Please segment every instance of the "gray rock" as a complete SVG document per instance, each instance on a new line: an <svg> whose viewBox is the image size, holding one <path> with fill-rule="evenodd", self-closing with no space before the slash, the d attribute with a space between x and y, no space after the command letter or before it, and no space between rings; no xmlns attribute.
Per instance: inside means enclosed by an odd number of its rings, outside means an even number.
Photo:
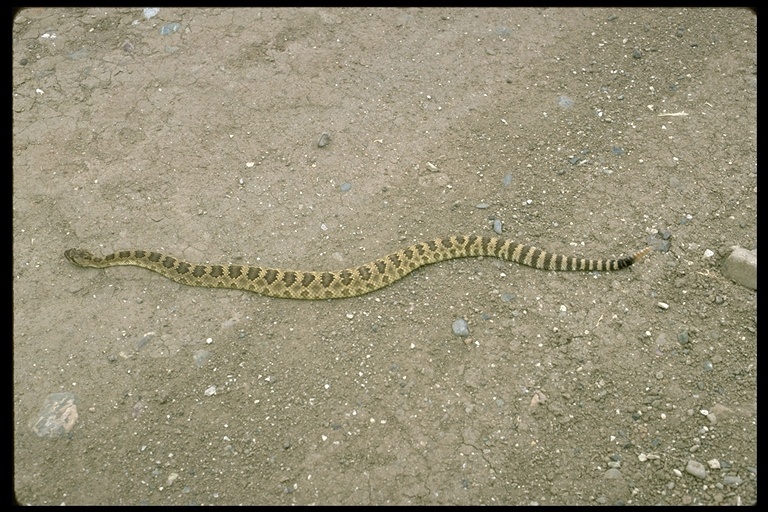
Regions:
<svg viewBox="0 0 768 512"><path fill-rule="evenodd" d="M195 366L199 368L204 366L211 358L211 353L206 350L199 350L194 353L193 358Z"/></svg>
<svg viewBox="0 0 768 512"><path fill-rule="evenodd" d="M160 31L161 35L169 35L174 33L180 30L181 26L179 23L166 23L161 27Z"/></svg>
<svg viewBox="0 0 768 512"><path fill-rule="evenodd" d="M467 322L463 319L459 318L454 321L452 326L454 334L463 337L469 336L469 332Z"/></svg>
<svg viewBox="0 0 768 512"><path fill-rule="evenodd" d="M40 411L38 419L32 429L38 437L55 438L69 435L78 419L77 404L78 398L74 393L68 392L52 393L47 396L45 402Z"/></svg>
<svg viewBox="0 0 768 512"><path fill-rule="evenodd" d="M685 469L687 473L691 474L697 478L702 479L706 478L707 472L705 466L701 463L697 461L693 460L689 460Z"/></svg>
<svg viewBox="0 0 768 512"><path fill-rule="evenodd" d="M736 283L756 291L757 261L756 251L750 251L740 247L735 247L723 264L722 271L725 276L728 277Z"/></svg>

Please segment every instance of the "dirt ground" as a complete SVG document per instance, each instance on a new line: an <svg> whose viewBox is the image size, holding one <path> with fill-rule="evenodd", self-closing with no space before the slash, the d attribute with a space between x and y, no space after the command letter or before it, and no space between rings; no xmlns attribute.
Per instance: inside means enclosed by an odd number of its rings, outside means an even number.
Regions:
<svg viewBox="0 0 768 512"><path fill-rule="evenodd" d="M160 9L155 14L138 9L30 9L19 12L13 30L14 493L23 504L749 504L756 501L756 292L725 279L719 268L732 245L756 248L756 17L746 9ZM415 242L451 234L492 235L495 220L507 238L564 254L617 258L653 244L657 251L629 270L611 273L554 273L487 258L450 261L424 268L383 290L358 298L329 301L277 300L242 291L184 287L140 268L81 269L65 261L63 250L77 246L99 253L138 248L160 250L197 262L234 262L313 270L355 266ZM40 418L49 395L71 397L63 428L46 433ZM453 334L456 319L467 320L469 337Z"/></svg>

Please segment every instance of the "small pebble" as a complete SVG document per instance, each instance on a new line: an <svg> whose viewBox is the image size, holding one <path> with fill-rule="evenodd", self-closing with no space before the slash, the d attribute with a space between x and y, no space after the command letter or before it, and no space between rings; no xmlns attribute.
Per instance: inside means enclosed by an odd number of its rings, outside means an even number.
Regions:
<svg viewBox="0 0 768 512"><path fill-rule="evenodd" d="M740 477L736 476L726 476L724 477L723 478L723 484L735 487L741 484L742 483L742 479Z"/></svg>
<svg viewBox="0 0 768 512"><path fill-rule="evenodd" d="M454 334L458 336L465 337L469 336L469 332L467 323L464 319L456 319L453 323L452 327Z"/></svg>
<svg viewBox="0 0 768 512"><path fill-rule="evenodd" d="M668 304L664 302L658 302L657 306L661 309L665 310L669 308L669 304Z"/></svg>
<svg viewBox="0 0 768 512"><path fill-rule="evenodd" d="M330 140L330 134L327 132L323 132L319 138L317 142L317 146L321 148L326 146L329 144Z"/></svg>
<svg viewBox="0 0 768 512"><path fill-rule="evenodd" d="M509 187L512 183L513 178L512 174L506 174L503 179L503 183L502 181L504 187Z"/></svg>
<svg viewBox="0 0 768 512"><path fill-rule="evenodd" d="M694 460L689 460L685 468L686 472L700 479L706 478L707 474L705 466L699 462Z"/></svg>
<svg viewBox="0 0 768 512"><path fill-rule="evenodd" d="M199 350L194 353L193 358L195 366L199 368L205 365L211 357L211 353L206 350Z"/></svg>
<svg viewBox="0 0 768 512"><path fill-rule="evenodd" d="M79 400L78 396L70 392L60 392L51 394L46 397L43 405L39 413L38 418L32 429L38 437L53 438L68 436L74 427L78 419L77 404Z"/></svg>
<svg viewBox="0 0 768 512"><path fill-rule="evenodd" d="M500 235L502 234L502 221L496 218L493 222L493 231Z"/></svg>
<svg viewBox="0 0 768 512"><path fill-rule="evenodd" d="M178 23L167 23L161 27L160 32L161 35L169 35L176 32L181 29L181 25Z"/></svg>
<svg viewBox="0 0 768 512"><path fill-rule="evenodd" d="M573 106L575 102L574 101L574 100L566 96L559 96L558 99L558 105L563 108L569 108Z"/></svg>
<svg viewBox="0 0 768 512"><path fill-rule="evenodd" d="M655 242L655 249L656 251L665 253L669 251L671 247L671 241L669 240L659 240Z"/></svg>
<svg viewBox="0 0 768 512"><path fill-rule="evenodd" d="M349 191L352 187L352 186L350 183L346 182L340 186L340 190L343 192L345 192Z"/></svg>

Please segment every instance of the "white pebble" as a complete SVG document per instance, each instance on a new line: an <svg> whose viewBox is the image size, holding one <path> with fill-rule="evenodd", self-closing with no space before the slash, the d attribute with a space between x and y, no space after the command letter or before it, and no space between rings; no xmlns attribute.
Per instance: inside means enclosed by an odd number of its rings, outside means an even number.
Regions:
<svg viewBox="0 0 768 512"><path fill-rule="evenodd" d="M664 302L658 302L657 306L662 309L665 310L669 308L669 304L668 304Z"/></svg>

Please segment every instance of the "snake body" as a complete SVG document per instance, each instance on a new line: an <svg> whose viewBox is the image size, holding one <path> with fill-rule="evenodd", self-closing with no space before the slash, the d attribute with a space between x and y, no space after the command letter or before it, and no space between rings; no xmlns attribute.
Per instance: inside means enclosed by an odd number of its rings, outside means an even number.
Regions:
<svg viewBox="0 0 768 512"><path fill-rule="evenodd" d="M471 236L447 237L418 243L365 264L338 271L299 271L251 265L223 264L200 264L188 262L167 254L142 250L123 250L99 258L84 249L67 249L63 255L72 263L81 267L103 268L126 265L141 267L156 272L173 281L192 286L245 290L272 297L313 300L346 298L362 295L385 287L423 266L451 259L469 257L493 257L544 270L571 271L613 271L627 268L651 252L651 246L620 259L589 259L553 254L534 247L495 237Z"/></svg>

